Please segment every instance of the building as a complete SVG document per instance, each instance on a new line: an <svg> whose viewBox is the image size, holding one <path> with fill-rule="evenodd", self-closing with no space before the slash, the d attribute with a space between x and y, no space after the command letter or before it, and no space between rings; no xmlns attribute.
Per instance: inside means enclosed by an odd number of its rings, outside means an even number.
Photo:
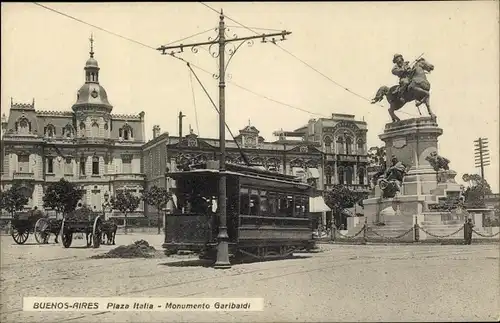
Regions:
<svg viewBox="0 0 500 323"><path fill-rule="evenodd" d="M301 138L298 140L314 143L323 154L323 163L321 168L323 171L320 177L318 188L327 190L332 186L336 184L344 184L352 190L360 192L369 192L369 181L367 171L367 167L369 163L368 153L366 143L367 125L365 121L356 121L354 115L340 114L332 114L332 118L310 119L307 125L293 131L278 131L274 134L279 136L281 141L286 141L285 137L290 137Z"/></svg>
<svg viewBox="0 0 500 323"><path fill-rule="evenodd" d="M367 122L354 120L354 116L333 114L331 119L310 120L308 124L294 131L276 131L277 140L268 142L259 134L259 130L251 124L240 130L234 140L226 140L227 161L244 165L246 159L255 167L301 177L316 187L320 196L322 190L331 188L334 184L341 183L358 192L368 193L370 189L366 171L368 160L366 145ZM201 138L191 131L188 135L172 136L162 132L157 124L153 129L153 139L143 146L143 161L147 188L154 186L172 188L176 183L170 183L166 173L180 169L184 165L218 158L219 144L218 139L208 138ZM329 210L321 199L311 203L311 212L323 214L317 222L324 224L332 217L324 214ZM156 214L154 208L148 207L148 213ZM182 129L182 117L178 128Z"/></svg>
<svg viewBox="0 0 500 323"><path fill-rule="evenodd" d="M21 184L29 200L27 208L37 207L43 209L43 194L47 185L62 178L78 184L85 192L82 201L96 211L102 211L105 195L111 195L120 190L130 190L138 194L144 189L145 177L141 169L142 146L145 142L144 119L144 112L133 115L112 114L113 107L109 101L107 92L99 82L100 69L94 55L92 37L90 55L84 67L85 75L84 83L77 92L76 99L70 110L53 112L36 110L35 103L16 103L12 100L8 117L2 115L2 190L8 189L15 181ZM137 215L143 214L143 205L137 211Z"/></svg>

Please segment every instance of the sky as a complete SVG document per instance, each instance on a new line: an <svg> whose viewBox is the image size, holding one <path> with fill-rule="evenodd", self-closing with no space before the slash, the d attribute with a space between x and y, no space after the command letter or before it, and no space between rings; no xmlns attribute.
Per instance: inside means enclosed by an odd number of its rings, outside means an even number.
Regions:
<svg viewBox="0 0 500 323"><path fill-rule="evenodd" d="M389 120L387 100L382 102L383 107L368 103L380 86L397 84L397 78L391 74L393 54L400 53L410 62L421 55L436 67L427 77L431 84L431 106L444 133L439 139L439 154L451 160L450 167L458 172L457 180L461 181L462 173L479 173L474 166L473 141L479 137L488 137L492 165L485 168L485 175L495 193L499 190L499 4L495 1L419 2L305 2L301 3L245 2L205 3L218 11L223 8L230 35L251 36L256 35L227 18L232 19L260 33L287 30L293 33L277 45L255 41L252 47L243 45L234 56L227 70L228 80L226 91L226 121L235 134L251 122L266 140L276 140L272 133L277 129L293 130L305 124L310 118L327 117L334 113L349 113L368 123L368 146L379 146L383 144L378 137ZM114 113L129 114L146 113L146 136L151 139L153 125L159 124L163 133L178 134L177 116L180 110L185 114L184 125L185 133L189 126L202 137L218 138L218 117L209 100L184 62L161 54L153 48L205 31L209 31L181 43L208 41L208 37L215 37L219 16L200 2L170 3L42 3L46 6L95 26L90 26L31 3L2 3L1 18L2 34L1 105L2 113L8 113L11 97L17 102L31 102L34 97L37 110L69 111L76 100L76 92L84 82L84 65L89 55L89 37L93 32L95 57L100 65L100 83L107 91ZM218 100L218 81L210 74L218 72L217 59L212 58L206 46L195 53L188 50L178 56L207 71L194 70L214 100ZM404 119L419 116L415 104L409 104L396 114ZM102 28L133 40L127 40L106 32ZM307 62L312 68L303 64L300 60Z"/></svg>

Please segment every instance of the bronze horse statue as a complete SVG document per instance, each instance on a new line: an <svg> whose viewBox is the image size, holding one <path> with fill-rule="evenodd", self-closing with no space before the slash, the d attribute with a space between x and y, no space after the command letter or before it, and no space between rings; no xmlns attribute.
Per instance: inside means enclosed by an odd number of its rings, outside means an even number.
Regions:
<svg viewBox="0 0 500 323"><path fill-rule="evenodd" d="M420 58L416 60L415 64L410 73L410 81L405 92L404 93L402 98L398 98L397 89L399 85L395 85L391 87L384 86L380 87L371 102L373 104L382 101L385 96L390 105L389 112L393 122L400 121L400 119L396 116L394 112L402 108L407 103L415 100L417 108L423 103L426 105L430 117L434 119L436 118L430 107L430 84L426 77L426 73L431 72L435 67L423 58Z"/></svg>

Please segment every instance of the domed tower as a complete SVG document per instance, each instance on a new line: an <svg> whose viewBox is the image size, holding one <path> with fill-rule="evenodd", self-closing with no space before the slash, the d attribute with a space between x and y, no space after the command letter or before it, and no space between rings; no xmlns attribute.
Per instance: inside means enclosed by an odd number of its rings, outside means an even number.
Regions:
<svg viewBox="0 0 500 323"><path fill-rule="evenodd" d="M85 74L85 84L78 90L76 103L71 107L76 116L76 124L78 137L109 137L110 122L110 114L113 107L109 102L107 94L105 90L99 83L99 68L97 60L94 57L93 44L94 40L92 35L90 39L90 58L88 59L84 68Z"/></svg>

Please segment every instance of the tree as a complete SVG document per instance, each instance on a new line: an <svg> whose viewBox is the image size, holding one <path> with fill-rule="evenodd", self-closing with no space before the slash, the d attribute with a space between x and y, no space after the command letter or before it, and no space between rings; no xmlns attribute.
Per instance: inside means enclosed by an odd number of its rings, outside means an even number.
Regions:
<svg viewBox="0 0 500 323"><path fill-rule="evenodd" d="M326 205L331 208L335 217L335 221L337 225L344 223L345 216L344 211L347 208L351 208L358 201L359 195L349 189L345 186L341 184L335 184L330 191L323 191L323 195Z"/></svg>
<svg viewBox="0 0 500 323"><path fill-rule="evenodd" d="M158 234L161 234L161 211L166 207L168 202L170 201L172 196L168 189L161 187L153 186L153 187L145 191L143 195L143 200L149 205L155 206L157 210L158 226Z"/></svg>
<svg viewBox="0 0 500 323"><path fill-rule="evenodd" d="M111 197L110 201L111 209L118 210L124 214L125 220L125 227L124 225L125 234L127 234L127 217L128 213L133 212L138 208L141 198L127 191L125 193L122 191L118 191L115 195Z"/></svg>
<svg viewBox="0 0 500 323"><path fill-rule="evenodd" d="M60 181L49 184L46 190L45 194L43 198L43 202L44 208L49 208L53 209L58 213L64 216L72 212L76 209L78 201L83 197L83 190L79 189L74 183L69 182L63 178Z"/></svg>
<svg viewBox="0 0 500 323"><path fill-rule="evenodd" d="M465 182L469 184L467 188L464 193L465 203L470 207L478 207L480 208L485 207L484 196L492 193L491 188L488 182L479 175L475 174L470 175L465 173L462 178Z"/></svg>
<svg viewBox="0 0 500 323"><path fill-rule="evenodd" d="M29 199L23 193L22 188L18 184L14 184L8 191L1 192L0 197L1 208L9 213L9 214L14 215L16 211L20 211L24 209L24 206L28 203Z"/></svg>

